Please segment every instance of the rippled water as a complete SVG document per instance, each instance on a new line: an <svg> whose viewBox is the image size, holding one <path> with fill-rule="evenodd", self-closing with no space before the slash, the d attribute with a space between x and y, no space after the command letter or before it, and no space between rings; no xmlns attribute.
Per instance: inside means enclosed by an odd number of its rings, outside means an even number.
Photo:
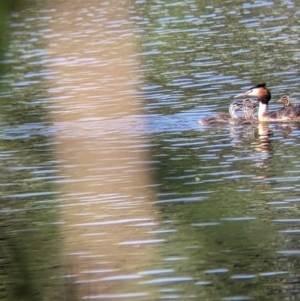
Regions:
<svg viewBox="0 0 300 301"><path fill-rule="evenodd" d="M299 294L299 222L300 161L298 149L300 129L298 124L256 124L248 126L198 126L198 119L226 111L234 96L256 83L266 81L275 100L286 93L295 103L300 99L298 62L299 10L293 1L268 2L218 1L211 3L192 0L179 2L167 1L100 2L67 2L39 3L37 7L26 6L11 14L9 23L13 39L3 61L6 71L1 81L3 88L0 94L3 101L1 127L3 174L2 195L6 201L1 213L7 225L8 238L14 233L41 233L34 236L37 246L43 246L38 263L29 261L29 265L49 277L36 276L49 299L59 293L55 279L67 279L72 293L84 299L168 300L270 300L297 299ZM270 106L271 110L281 106L273 102ZM48 270L61 265L60 272ZM59 254L66 258L61 264ZM65 244L62 249L59 236Z"/></svg>

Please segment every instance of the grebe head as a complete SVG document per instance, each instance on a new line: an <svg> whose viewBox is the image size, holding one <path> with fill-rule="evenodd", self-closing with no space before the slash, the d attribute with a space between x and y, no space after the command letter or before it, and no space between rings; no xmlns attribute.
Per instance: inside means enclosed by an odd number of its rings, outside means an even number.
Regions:
<svg viewBox="0 0 300 301"><path fill-rule="evenodd" d="M244 118L248 119L252 119L253 113L252 114L252 109L255 107L258 102L258 101L251 99L244 99L242 105L243 103L243 106Z"/></svg>
<svg viewBox="0 0 300 301"><path fill-rule="evenodd" d="M236 111L243 108L243 103L236 102L232 102L234 103L231 103L230 108L231 108Z"/></svg>
<svg viewBox="0 0 300 301"><path fill-rule="evenodd" d="M257 85L252 87L248 90L247 91L236 96L233 98L239 98L251 96L258 98L259 102L263 103L264 104L268 104L271 98L271 94L269 90L266 88L266 84L264 83L260 83L262 84L257 84Z"/></svg>
<svg viewBox="0 0 300 301"><path fill-rule="evenodd" d="M231 104L229 108L229 112L231 116L231 118L238 118L238 117L235 112L238 110L243 108L243 104L242 103L234 102L232 103Z"/></svg>
<svg viewBox="0 0 300 301"><path fill-rule="evenodd" d="M284 107L288 107L291 106L291 102L289 97L285 95L286 96L281 97L277 102L280 102L284 104Z"/></svg>
<svg viewBox="0 0 300 301"><path fill-rule="evenodd" d="M242 101L244 102L242 103L244 107L249 108L255 107L258 102L257 100L249 99L248 98Z"/></svg>

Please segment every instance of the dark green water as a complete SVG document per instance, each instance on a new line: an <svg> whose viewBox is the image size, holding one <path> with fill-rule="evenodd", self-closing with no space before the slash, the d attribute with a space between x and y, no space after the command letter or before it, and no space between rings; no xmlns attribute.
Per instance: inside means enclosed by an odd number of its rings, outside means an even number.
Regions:
<svg viewBox="0 0 300 301"><path fill-rule="evenodd" d="M1 221L3 232L3 278L1 298L49 300L65 298L61 283L63 252L61 236L66 233L56 223L69 224L68 215L74 218L69 229L80 228L100 249L91 249L88 240L80 244L73 255L79 257L100 255L93 270L88 266L68 274L93 275L93 283L88 276L83 282L101 286L101 293L88 290L83 299L162 300L295 300L299 297L299 229L300 155L298 150L300 129L299 124L275 124L243 126L198 126L198 119L226 111L234 96L259 82L267 82L274 99L288 94L294 103L299 102L299 10L292 1L256 1L249 3L242 1L191 1L146 1L121 2L129 9L111 9L110 2L97 3L92 1L74 4L62 11L62 3L30 3L10 13L9 26L11 41L2 63L4 72L1 81L1 120L2 196ZM133 155L150 150L150 157L141 171L142 175L151 173L152 178L147 187L153 191L152 198L140 191L134 197L124 188L120 194L118 187L130 181L113 154L114 149L129 150ZM143 108L143 116L134 111L123 117L122 108L106 117L94 115L97 109L113 107L132 92L132 102ZM115 74L100 71L117 61L128 36L134 36L133 52L125 62L117 65ZM138 70L139 77L134 79L135 87L121 84L123 75L120 66ZM82 119L62 121L50 119L54 110L62 116L71 116L73 109L89 111ZM97 154L88 164L82 161L75 142L79 136L87 156ZM114 135L121 128L127 132L130 146ZM111 257L119 252L130 264L118 265ZM132 174L140 162L132 157L126 164ZM62 176L57 170L78 170L75 178ZM145 244L150 244L152 249L146 254L137 252ZM73 107L63 107L73 96L79 102ZM119 251L108 249L130 244L134 247ZM65 158L61 147L68 138L68 152ZM66 192L62 187L70 182L74 191ZM138 206L146 199L148 214ZM59 57L52 49L64 49L64 56ZM95 140L109 146L98 150ZM113 96L107 92L107 87L119 91ZM107 224L116 225L117 231L107 230ZM103 204L99 211L92 207L93 203ZM87 165L92 174L80 173ZM106 187L101 193L93 188L102 185ZM281 107L272 101L270 110ZM75 213L71 210L77 205L80 209ZM135 138L141 135L144 145ZM133 253L140 261L130 259ZM96 227L89 233L91 225Z"/></svg>
<svg viewBox="0 0 300 301"><path fill-rule="evenodd" d="M1 62L0 122L1 174L1 245L1 300L63 300L64 291L61 279L62 275L62 240L56 224L59 220L59 211L57 207L57 188L54 182L57 176L56 160L53 151L48 112L46 108L47 87L46 74L43 66L40 62L45 51L39 32L43 28L36 15L37 8L33 2L22 3L12 2L7 11L7 34L2 29L3 37L7 36L10 41L6 49L4 44Z"/></svg>

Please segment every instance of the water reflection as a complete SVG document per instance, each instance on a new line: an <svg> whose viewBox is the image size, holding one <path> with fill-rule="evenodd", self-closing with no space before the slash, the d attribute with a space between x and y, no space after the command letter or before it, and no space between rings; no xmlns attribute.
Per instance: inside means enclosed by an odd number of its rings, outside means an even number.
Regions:
<svg viewBox="0 0 300 301"><path fill-rule="evenodd" d="M68 264L68 271L72 276L70 283L71 290L76 288L77 298L90 299L100 299L145 300L156 294L156 290L141 284L156 276L156 274L142 274L148 270L152 270L156 259L155 247L165 242L164 237L154 232L158 227L151 204L154 198L154 190L151 186L150 177L152 166L148 154L149 139L142 134L145 126L141 117L142 109L138 87L139 81L138 61L135 54L135 41L128 3L101 2L101 4L90 1L78 9L77 4L71 1L55 4L48 24L51 31L46 37L51 55L46 62L48 67L56 74L51 80L53 87L50 91L54 107L51 112L55 130L53 137L55 143L55 152L62 163L59 172L66 178L59 182L63 200L62 207L63 231L66 244L66 253Z"/></svg>

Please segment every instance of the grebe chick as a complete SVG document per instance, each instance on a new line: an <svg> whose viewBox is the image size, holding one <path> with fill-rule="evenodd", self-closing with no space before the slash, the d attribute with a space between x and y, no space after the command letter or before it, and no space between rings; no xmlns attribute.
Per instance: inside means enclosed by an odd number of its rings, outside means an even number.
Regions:
<svg viewBox="0 0 300 301"><path fill-rule="evenodd" d="M221 113L219 114L215 117L210 117L201 119L198 123L198 124L203 125L211 125L226 124L228 123L230 119L234 119L239 117L237 116L236 112L237 110L242 109L243 105L242 104L237 102L233 102L229 107L229 114L227 113Z"/></svg>
<svg viewBox="0 0 300 301"><path fill-rule="evenodd" d="M255 119L253 110L258 102L258 101L251 99L247 99L243 100L243 106L244 118L247 119Z"/></svg>
<svg viewBox="0 0 300 301"><path fill-rule="evenodd" d="M247 118L237 118L233 119L233 118L229 120L229 123L232 125L241 125L252 124L256 122L257 122L257 118L253 114L257 112L257 108L256 107L252 107L250 111L250 109L247 109Z"/></svg>
<svg viewBox="0 0 300 301"><path fill-rule="evenodd" d="M249 99L245 99L242 103L243 107L244 117L233 118L229 120L229 122L231 125L235 125L252 124L255 119L254 114L257 110L255 107L255 106L257 102L256 100Z"/></svg>
<svg viewBox="0 0 300 301"><path fill-rule="evenodd" d="M300 106L295 106L284 108L278 111L268 112L268 104L271 98L271 93L266 87L266 83L261 83L251 88L247 91L234 97L237 98L246 97L250 96L257 97L259 102L258 117L258 121L275 121L279 122L294 121L300 121Z"/></svg>
<svg viewBox="0 0 300 301"><path fill-rule="evenodd" d="M292 106L291 101L289 97L285 95L286 96L282 96L279 100L276 101L282 103L283 103L285 109L286 108Z"/></svg>

